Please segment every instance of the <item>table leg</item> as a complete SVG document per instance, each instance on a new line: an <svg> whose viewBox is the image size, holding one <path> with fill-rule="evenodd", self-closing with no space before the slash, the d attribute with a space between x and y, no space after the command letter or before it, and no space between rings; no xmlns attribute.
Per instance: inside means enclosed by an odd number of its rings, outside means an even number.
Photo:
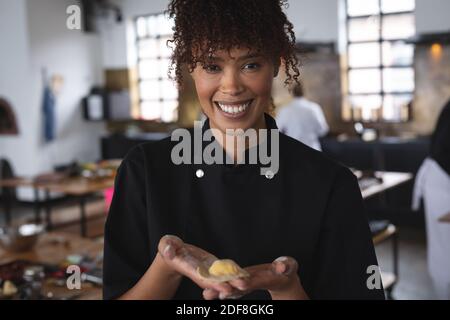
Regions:
<svg viewBox="0 0 450 320"><path fill-rule="evenodd" d="M35 218L35 222L37 223L41 223L41 219L40 212L41 209L40 204L39 194L39 190L38 188L34 188L34 195L35 199L34 204Z"/></svg>
<svg viewBox="0 0 450 320"><path fill-rule="evenodd" d="M399 269L398 262L399 264L399 259L398 236L398 232L394 234L393 239L392 246L393 244L393 270L395 275L398 280L399 277Z"/></svg>
<svg viewBox="0 0 450 320"><path fill-rule="evenodd" d="M87 235L87 230L86 207L86 198L85 196L81 196L79 197L80 201L80 213L81 215L80 219L81 227L81 235L82 237L86 237Z"/></svg>
<svg viewBox="0 0 450 320"><path fill-rule="evenodd" d="M11 219L12 221L11 214L11 209L12 205L11 202L12 202L11 198L7 195L5 196L3 200L4 202L5 221L5 222L7 226L10 226L11 224Z"/></svg>
<svg viewBox="0 0 450 320"><path fill-rule="evenodd" d="M45 192L45 210L47 229L52 231L53 227L51 220L51 212L50 197L50 193L48 189L46 189Z"/></svg>

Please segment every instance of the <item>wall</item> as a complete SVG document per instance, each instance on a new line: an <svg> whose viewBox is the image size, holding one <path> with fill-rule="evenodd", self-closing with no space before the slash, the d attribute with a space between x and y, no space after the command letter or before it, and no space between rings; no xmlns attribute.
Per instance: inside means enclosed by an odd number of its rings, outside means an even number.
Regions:
<svg viewBox="0 0 450 320"><path fill-rule="evenodd" d="M416 87L414 109L414 120L411 125L413 131L422 134L429 134L433 132L436 123L439 115L443 107L450 99L450 44L443 46L441 51L434 53L430 50L430 45L416 45L415 55Z"/></svg>
<svg viewBox="0 0 450 320"><path fill-rule="evenodd" d="M297 41L330 42L338 40L338 0L289 0L289 6L286 10L287 18L293 23Z"/></svg>
<svg viewBox="0 0 450 320"><path fill-rule="evenodd" d="M416 21L417 33L450 32L450 20L449 16L450 8L450 1L446 0L416 0Z"/></svg>
<svg viewBox="0 0 450 320"><path fill-rule="evenodd" d="M30 174L34 172L37 167L32 157L36 154L36 147L30 143L35 133L28 125L31 119L29 112L30 106L29 107L30 100L28 94L28 90L30 86L29 46L27 24L26 0L20 0L14 1L6 0L0 0L0 43L2 43L2 48L0 51L0 95L9 101L12 106L17 118L20 136L0 136L0 157L6 157L13 162L15 168L24 174Z"/></svg>
<svg viewBox="0 0 450 320"><path fill-rule="evenodd" d="M100 158L99 138L105 132L103 123L89 123L82 120L81 101L93 85L102 83L102 61L100 39L98 35L89 35L77 30L67 30L66 25L66 8L75 2L70 0L42 0L14 1L2 0L2 7L0 11L0 23L6 23L5 28L0 28L1 43L13 43L6 52L1 52L0 63L6 64L6 73L2 70L0 77L9 86L0 86L1 93L9 99L17 110L21 133L19 137L0 138L1 151L12 161L17 175L34 175L41 172L51 170L55 165L64 164L74 160L85 161L94 161ZM42 119L41 106L43 86L41 71L45 66L49 75L56 74L63 76L64 83L61 91L57 97L56 110L57 136L54 142L46 144L42 141ZM22 189L19 194L24 198L29 198L31 193ZM14 35L12 41L3 38ZM6 30L15 30L9 36Z"/></svg>
<svg viewBox="0 0 450 320"><path fill-rule="evenodd" d="M432 54L429 45L417 45L415 52L416 88L414 106L414 120L411 125L411 130L423 134L430 134L434 129L438 117L443 107L450 97L450 45L446 44L442 49L441 54ZM449 17L450 7L450 1L446 0L416 0L416 26L418 34L427 33L446 32L450 32L450 21Z"/></svg>

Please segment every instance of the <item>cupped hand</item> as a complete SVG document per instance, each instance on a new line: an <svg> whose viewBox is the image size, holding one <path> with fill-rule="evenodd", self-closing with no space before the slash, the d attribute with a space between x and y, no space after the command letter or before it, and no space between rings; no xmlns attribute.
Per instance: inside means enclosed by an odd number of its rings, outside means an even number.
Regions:
<svg viewBox="0 0 450 320"><path fill-rule="evenodd" d="M233 280L229 282L233 289L231 293L220 292L211 288L206 288L203 292L204 298L208 300L215 299L234 299L239 298L256 290L267 290L271 295L272 299L288 300L293 299L309 299L304 291L298 276L298 265L295 259L290 257L281 257L270 263L251 266L244 269L251 275L247 278Z"/></svg>

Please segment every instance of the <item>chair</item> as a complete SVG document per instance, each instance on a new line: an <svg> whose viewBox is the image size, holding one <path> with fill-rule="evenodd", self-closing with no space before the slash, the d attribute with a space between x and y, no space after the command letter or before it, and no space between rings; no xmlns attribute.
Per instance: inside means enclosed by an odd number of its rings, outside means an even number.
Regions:
<svg viewBox="0 0 450 320"><path fill-rule="evenodd" d="M11 224L11 210L12 206L17 200L16 189L11 187L2 187L0 190L0 199L3 205L5 217L6 224L9 225ZM11 165L8 160L4 159L0 159L0 179L8 179L14 177L14 173Z"/></svg>

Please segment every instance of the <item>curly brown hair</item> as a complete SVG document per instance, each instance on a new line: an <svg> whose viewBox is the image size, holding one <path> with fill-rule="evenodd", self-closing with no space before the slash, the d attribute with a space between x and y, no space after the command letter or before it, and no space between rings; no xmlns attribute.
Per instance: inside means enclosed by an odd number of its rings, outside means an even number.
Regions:
<svg viewBox="0 0 450 320"><path fill-rule="evenodd" d="M296 40L292 23L287 19L282 7L288 8L287 0L172 0L168 7L167 13L175 22L173 39L167 41L174 44L169 74L175 69L175 79L179 86L183 85L182 64L188 65L189 73L193 71L198 63L205 64L209 55L219 50L230 50L234 47L244 47L253 49L276 62L283 59L286 76L285 84L290 85L294 80L297 84L300 73L298 69L298 59L295 52L295 44Z"/></svg>

